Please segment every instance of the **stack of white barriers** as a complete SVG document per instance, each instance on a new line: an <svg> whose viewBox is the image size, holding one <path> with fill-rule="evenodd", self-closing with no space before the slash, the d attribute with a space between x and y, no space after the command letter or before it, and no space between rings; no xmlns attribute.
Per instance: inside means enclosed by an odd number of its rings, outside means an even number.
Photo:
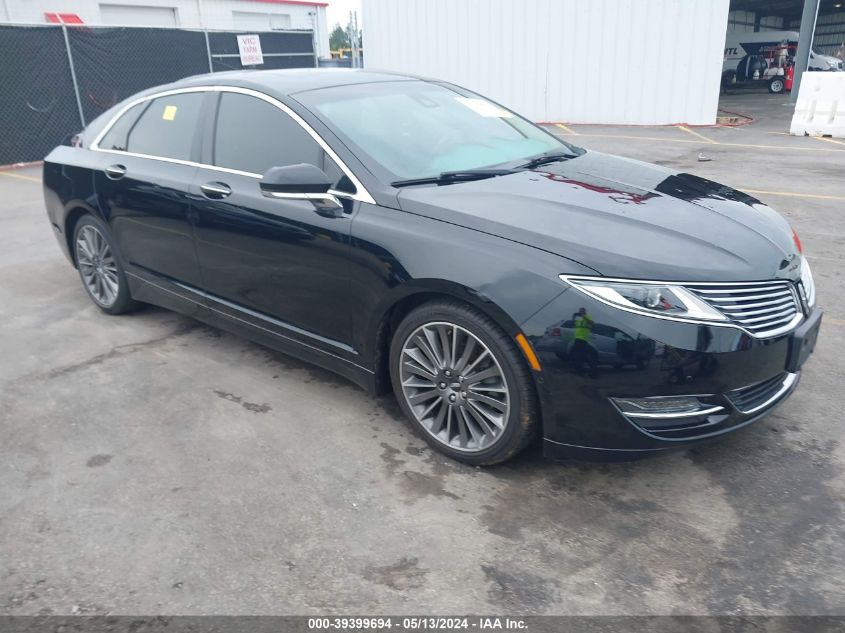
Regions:
<svg viewBox="0 0 845 633"><path fill-rule="evenodd" d="M845 72L805 72L802 77L797 101L790 128L790 134L795 135L828 136L845 138Z"/></svg>

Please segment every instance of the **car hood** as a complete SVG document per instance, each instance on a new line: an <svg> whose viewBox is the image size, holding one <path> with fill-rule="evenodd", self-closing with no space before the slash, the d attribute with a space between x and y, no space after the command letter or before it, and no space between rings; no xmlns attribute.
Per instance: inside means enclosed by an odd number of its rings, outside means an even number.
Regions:
<svg viewBox="0 0 845 633"><path fill-rule="evenodd" d="M412 187L401 190L398 201L403 210L509 239L565 257L606 276L679 281L747 281L799 277L800 259L789 224L776 212L752 196L699 177L634 160L589 151L577 157L536 169L488 179L441 186Z"/></svg>

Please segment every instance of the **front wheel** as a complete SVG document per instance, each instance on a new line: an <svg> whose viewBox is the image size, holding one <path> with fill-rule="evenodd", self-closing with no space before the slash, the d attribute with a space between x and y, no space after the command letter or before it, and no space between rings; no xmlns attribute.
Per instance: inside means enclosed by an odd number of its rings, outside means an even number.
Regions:
<svg viewBox="0 0 845 633"><path fill-rule="evenodd" d="M94 216L85 215L76 224L73 237L74 255L80 277L89 296L102 311L111 314L120 314L128 312L136 307L136 302L132 299L118 252L105 224Z"/></svg>
<svg viewBox="0 0 845 633"><path fill-rule="evenodd" d="M489 465L504 461L514 456L531 442L537 426L538 407L530 371L515 344L494 321L479 311L458 301L443 300L425 304L411 312L398 326L391 344L390 365L392 385L401 408L429 444L456 460L475 465Z"/></svg>

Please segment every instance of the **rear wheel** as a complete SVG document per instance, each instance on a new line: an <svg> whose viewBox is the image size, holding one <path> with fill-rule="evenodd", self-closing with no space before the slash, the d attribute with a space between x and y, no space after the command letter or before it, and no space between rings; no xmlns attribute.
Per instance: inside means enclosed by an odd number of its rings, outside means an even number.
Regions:
<svg viewBox="0 0 845 633"><path fill-rule="evenodd" d="M431 445L456 460L475 465L486 465L505 461L526 447L533 438L537 424L538 408L529 369L512 340L487 316L471 307L456 301L444 300L425 304L412 312L399 324L392 341L390 363L392 384L400 406L416 428Z"/></svg>
<svg viewBox="0 0 845 633"><path fill-rule="evenodd" d="M130 295L128 284L118 252L105 224L94 216L84 215L76 224L73 238L74 256L83 285L89 296L100 309L109 314L121 314L134 309L137 305Z"/></svg>
<svg viewBox="0 0 845 633"><path fill-rule="evenodd" d="M770 92L776 94L783 92L785 86L784 79L779 76L774 78L769 82L768 87Z"/></svg>

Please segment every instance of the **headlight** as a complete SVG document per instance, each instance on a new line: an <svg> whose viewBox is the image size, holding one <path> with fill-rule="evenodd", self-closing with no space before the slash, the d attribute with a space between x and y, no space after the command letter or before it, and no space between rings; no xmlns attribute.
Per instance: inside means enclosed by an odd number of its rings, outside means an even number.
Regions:
<svg viewBox="0 0 845 633"><path fill-rule="evenodd" d="M682 320L727 321L726 317L718 311L681 286L671 284L590 277L560 275L561 279L580 291L608 305L639 314Z"/></svg>
<svg viewBox="0 0 845 633"><path fill-rule="evenodd" d="M814 282L810 267L805 256L802 261L801 270L801 283L804 289L808 307L813 307L815 303L815 289Z"/></svg>

